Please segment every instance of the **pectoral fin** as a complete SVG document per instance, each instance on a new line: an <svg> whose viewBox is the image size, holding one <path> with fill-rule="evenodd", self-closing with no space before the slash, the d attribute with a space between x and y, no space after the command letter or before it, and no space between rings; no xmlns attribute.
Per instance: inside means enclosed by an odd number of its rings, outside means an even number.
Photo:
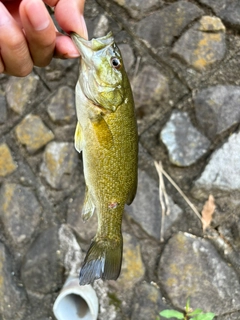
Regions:
<svg viewBox="0 0 240 320"><path fill-rule="evenodd" d="M78 122L76 127L75 134L75 146L76 150L80 153L82 150L83 139L81 126L79 122Z"/></svg>
<svg viewBox="0 0 240 320"><path fill-rule="evenodd" d="M92 201L87 187L86 188L84 204L82 210L82 217L83 221L87 221L93 214L95 209L95 206Z"/></svg>
<svg viewBox="0 0 240 320"><path fill-rule="evenodd" d="M92 125L94 129L96 136L100 145L105 148L108 149L110 149L114 144L113 137L108 125L105 120L102 116L98 116L98 118L93 120L92 121Z"/></svg>

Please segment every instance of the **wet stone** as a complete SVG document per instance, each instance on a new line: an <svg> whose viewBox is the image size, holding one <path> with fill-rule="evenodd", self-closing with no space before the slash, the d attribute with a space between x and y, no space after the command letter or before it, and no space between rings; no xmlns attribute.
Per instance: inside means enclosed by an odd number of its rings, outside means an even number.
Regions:
<svg viewBox="0 0 240 320"><path fill-rule="evenodd" d="M143 277L145 273L145 267L142 260L141 255L140 245L135 237L127 233L123 233L123 258L121 272L117 285L125 291L135 287L136 283L138 283Z"/></svg>
<svg viewBox="0 0 240 320"><path fill-rule="evenodd" d="M4 124L7 119L7 105L6 101L5 94L0 91L0 124Z"/></svg>
<svg viewBox="0 0 240 320"><path fill-rule="evenodd" d="M230 136L227 142L224 143L221 148L215 151L212 155L209 162L204 169L202 174L199 179L195 183L195 187L198 188L204 189L208 191L212 189L225 190L230 192L234 190L240 191L240 179L237 177L240 177L240 133L235 133Z"/></svg>
<svg viewBox="0 0 240 320"><path fill-rule="evenodd" d="M203 15L203 11L198 7L190 2L184 1L178 1L170 5L163 9L153 13L140 21L137 26L136 32L139 37L144 40L147 45L157 50L164 46L169 46L173 42L174 38L179 36L186 26L197 18Z"/></svg>
<svg viewBox="0 0 240 320"><path fill-rule="evenodd" d="M25 293L22 288L18 287L14 281L12 273L11 258L8 253L4 244L0 243L0 318L5 320L11 319L18 320L25 319L26 297Z"/></svg>
<svg viewBox="0 0 240 320"><path fill-rule="evenodd" d="M191 305L193 309L201 307L204 311L210 311L216 314L226 314L240 308L240 283L237 275L230 265L223 260L213 245L209 241L192 235L187 233L178 233L171 238L166 245L161 256L158 272L159 279L164 290L175 307L182 309L185 305L188 297L190 297Z"/></svg>
<svg viewBox="0 0 240 320"><path fill-rule="evenodd" d="M157 182L150 177L148 175L146 172L139 170L138 175L138 187L136 196L131 206L125 208L129 214L143 229L147 233L158 240L160 239L161 217L161 209L159 199L159 191ZM171 215L165 218L164 228L165 234L168 230L181 215L182 211L178 206L174 204L171 198L169 198Z"/></svg>
<svg viewBox="0 0 240 320"><path fill-rule="evenodd" d="M37 199L35 195L30 189L17 184L9 183L5 183L0 190L0 218L3 224L5 230L15 244L16 245L22 245L30 240L38 225L41 217L42 212L42 208Z"/></svg>
<svg viewBox="0 0 240 320"><path fill-rule="evenodd" d="M157 9L162 1L156 0L151 0L147 1L143 0L115 0L113 1L125 8L130 15L132 17L138 19L142 18L145 14L152 10Z"/></svg>
<svg viewBox="0 0 240 320"><path fill-rule="evenodd" d="M2 143L4 144L0 144L0 177L4 177L10 174L16 170L17 169L17 165L13 160L10 150L7 145L8 144Z"/></svg>
<svg viewBox="0 0 240 320"><path fill-rule="evenodd" d="M157 316L162 308L162 302L161 295L159 289L155 286L151 284L144 282L140 285L140 286L136 288L136 294L134 298L133 306L133 310L131 318L131 320L156 320Z"/></svg>
<svg viewBox="0 0 240 320"><path fill-rule="evenodd" d="M78 155L74 148L73 143L61 142L50 142L47 146L44 152L43 161L40 168L41 174L45 179L50 186L55 189L64 189L69 187L73 178L78 161Z"/></svg>
<svg viewBox="0 0 240 320"><path fill-rule="evenodd" d="M227 86L217 85L219 86L210 87L203 89L196 93L193 98L195 109L197 121L208 137L213 138L217 135L222 133L236 124L240 121L240 86Z"/></svg>
<svg viewBox="0 0 240 320"><path fill-rule="evenodd" d="M190 66L199 71L203 71L207 68L211 67L212 64L219 62L223 59L226 51L225 32L225 27L223 26L218 18L205 16L189 30L176 42L172 51L173 55L186 63Z"/></svg>
<svg viewBox="0 0 240 320"><path fill-rule="evenodd" d="M46 230L39 235L30 248L28 252L25 257L25 261L22 267L21 274L22 280L27 291L43 294L47 294L51 292L54 292L60 289L62 285L63 275L63 268L62 259L59 248L60 249L58 232L58 228L54 227Z"/></svg>
<svg viewBox="0 0 240 320"><path fill-rule="evenodd" d="M173 112L169 120L161 132L160 136L163 142L166 146L168 150L169 154L170 161L174 164L178 166L189 166L193 164L201 157L205 154L209 147L210 143L208 139L204 136L193 126L187 113L176 111L178 112Z"/></svg>
<svg viewBox="0 0 240 320"><path fill-rule="evenodd" d="M8 104L10 108L11 109L18 114L22 115L26 109L26 107L30 104L32 99L34 99L34 95L36 91L37 85L39 81L39 77L33 74L31 74L27 76L22 78L12 77L10 79L7 86L6 91L6 97Z"/></svg>
<svg viewBox="0 0 240 320"><path fill-rule="evenodd" d="M51 130L46 127L40 117L35 115L29 114L24 118L16 128L15 130L16 136L18 140L21 144L25 145L29 153L33 153L37 151L47 144L50 141L54 139L54 136Z"/></svg>
<svg viewBox="0 0 240 320"><path fill-rule="evenodd" d="M208 6L215 12L215 14L219 16L223 21L225 23L229 26L237 29L240 30L240 4L239 0L230 0L232 1L226 0L217 0L219 1L211 0L198 0L199 2Z"/></svg>
<svg viewBox="0 0 240 320"><path fill-rule="evenodd" d="M75 108L75 96L73 90L66 86L63 86L58 89L56 93L51 99L48 106L47 111L49 115L49 116L54 123L58 123L63 124L70 123L76 117Z"/></svg>

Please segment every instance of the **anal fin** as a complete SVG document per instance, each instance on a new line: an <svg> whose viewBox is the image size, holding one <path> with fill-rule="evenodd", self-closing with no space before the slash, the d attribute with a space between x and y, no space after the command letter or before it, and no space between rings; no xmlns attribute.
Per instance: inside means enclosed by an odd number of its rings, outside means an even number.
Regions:
<svg viewBox="0 0 240 320"><path fill-rule="evenodd" d="M95 208L95 206L92 201L87 187L86 188L84 203L82 210L82 218L85 222L86 221L93 215Z"/></svg>

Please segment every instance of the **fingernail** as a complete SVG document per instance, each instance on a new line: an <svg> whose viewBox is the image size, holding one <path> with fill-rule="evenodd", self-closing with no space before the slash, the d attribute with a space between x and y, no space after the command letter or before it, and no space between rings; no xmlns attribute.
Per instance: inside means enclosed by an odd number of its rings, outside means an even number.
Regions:
<svg viewBox="0 0 240 320"><path fill-rule="evenodd" d="M67 56L69 57L67 58L76 58L80 56L81 55L77 52L76 52L72 51L74 52L68 52Z"/></svg>
<svg viewBox="0 0 240 320"><path fill-rule="evenodd" d="M46 29L50 23L50 17L44 4L41 0L31 0L26 5L28 18L32 26L36 31L40 31Z"/></svg>
<svg viewBox="0 0 240 320"><path fill-rule="evenodd" d="M12 19L11 20L11 16L8 11L2 3L0 1L0 26L6 25L10 23Z"/></svg>

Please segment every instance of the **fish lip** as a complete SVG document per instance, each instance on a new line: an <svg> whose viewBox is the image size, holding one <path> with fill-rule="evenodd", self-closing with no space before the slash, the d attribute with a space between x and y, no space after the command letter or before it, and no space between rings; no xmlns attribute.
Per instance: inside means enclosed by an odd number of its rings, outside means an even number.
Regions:
<svg viewBox="0 0 240 320"><path fill-rule="evenodd" d="M90 39L92 40L87 40L83 38L78 34L74 32L71 32L70 34L71 38L77 47L81 54L83 50L84 52L84 46L86 51L87 48L89 50L96 51L100 50L114 43L114 39L111 30L108 34L102 37L96 38Z"/></svg>

